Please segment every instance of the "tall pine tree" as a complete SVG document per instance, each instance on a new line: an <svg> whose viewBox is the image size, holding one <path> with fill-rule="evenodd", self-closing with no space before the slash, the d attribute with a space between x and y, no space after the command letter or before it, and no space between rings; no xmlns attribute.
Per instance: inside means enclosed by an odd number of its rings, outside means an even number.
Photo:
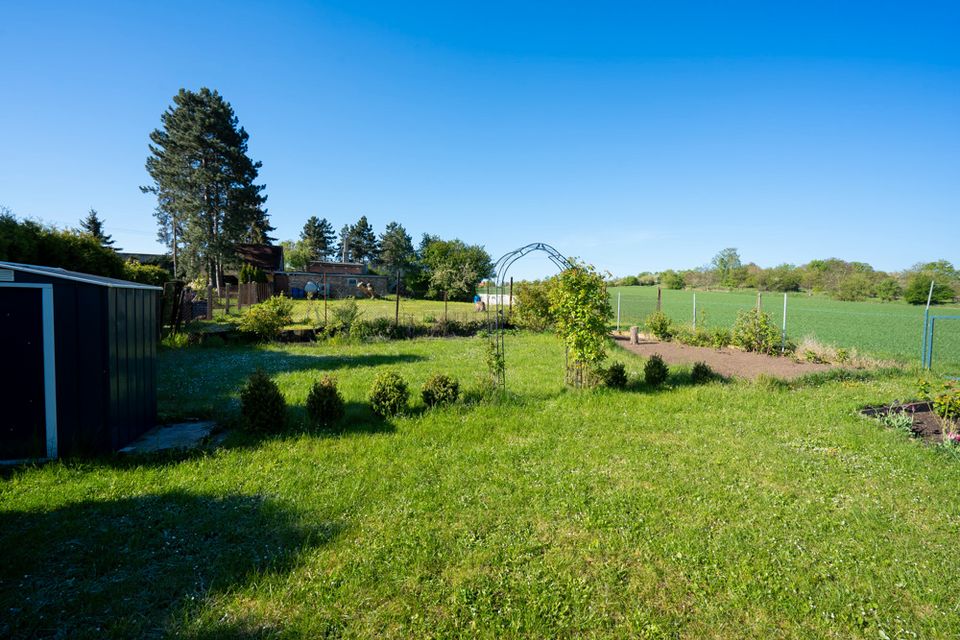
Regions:
<svg viewBox="0 0 960 640"><path fill-rule="evenodd" d="M356 262L377 262L379 253L379 245L376 234L365 216L361 216L357 223L350 227L346 236L349 260Z"/></svg>
<svg viewBox="0 0 960 640"><path fill-rule="evenodd" d="M91 208L86 217L80 221L80 229L81 233L85 233L92 236L104 247L111 247L114 243L111 236L104 233L103 226L103 220L99 217L98 213L95 209Z"/></svg>
<svg viewBox="0 0 960 640"><path fill-rule="evenodd" d="M380 237L380 247L379 262L392 273L403 269L411 263L415 254L411 237L402 225L396 222L391 222L386 227L385 231Z"/></svg>
<svg viewBox="0 0 960 640"><path fill-rule="evenodd" d="M309 249L312 260L328 260L336 251L335 243L336 237L332 226L326 218L319 219L315 216L311 216L304 225L300 238Z"/></svg>
<svg viewBox="0 0 960 640"><path fill-rule="evenodd" d="M182 89L173 99L174 104L161 115L162 127L150 133L150 154L146 162L146 168L154 183L141 189L157 196L158 202L156 217L161 229L161 237L169 236L176 260L178 249L184 270L191 279L202 275L220 287L224 267L235 262L235 247L238 242L267 240L270 229L265 208L264 186L256 184L261 163L252 161L247 154L248 134L239 124L232 107L217 92L203 87L197 92Z"/></svg>

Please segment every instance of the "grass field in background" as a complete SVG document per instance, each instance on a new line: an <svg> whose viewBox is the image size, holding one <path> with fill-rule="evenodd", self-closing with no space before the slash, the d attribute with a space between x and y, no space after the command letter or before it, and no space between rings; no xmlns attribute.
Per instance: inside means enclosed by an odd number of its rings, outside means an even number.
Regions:
<svg viewBox="0 0 960 640"><path fill-rule="evenodd" d="M923 322L923 308L900 302L887 303L874 301L854 302L836 301L824 296L797 293L788 295L787 336L795 341L810 335L823 342L844 347L854 347L869 354L919 365ZM757 292L668 290L663 289L663 311L677 322L691 324L693 315L693 296L696 295L698 315L705 314L706 326L732 326L739 312L756 306ZM621 293L621 328L640 323L656 308L657 287L614 287L609 289L612 305L616 310L617 294ZM960 374L960 321L953 321L937 327L935 364ZM783 294L763 293L763 307L780 326L783 315ZM935 307L937 313L960 315L960 307Z"/></svg>
<svg viewBox="0 0 960 640"><path fill-rule="evenodd" d="M400 303L400 317L402 323L412 318L414 322L423 322L429 319L442 320L444 316L444 302L440 300L416 300L402 297ZM356 301L364 319L372 319L384 317L394 319L397 304L394 296L373 300L360 298ZM324 300L294 300L293 318L296 323L312 324L323 321ZM448 303L448 320L462 320L484 318L484 314L476 313L474 304L469 302L452 302ZM345 300L328 300L328 315Z"/></svg>
<svg viewBox="0 0 960 640"><path fill-rule="evenodd" d="M234 435L210 454L67 462L18 469L0 479L0 635L234 637L508 638L513 637L673 638L954 637L960 632L960 554L956 554L960 464L943 450L931 448L856 415L857 407L912 395L910 375L797 384L790 391L746 383L689 386L681 372L666 389L572 391L562 388L563 349L551 335L508 335L508 397L426 411L416 398L407 417L377 420L364 404L370 380L379 370L396 369L415 390L434 371L456 375L469 392L483 371L483 339L429 339L336 347L324 344L166 350L159 357L160 410L169 416L236 411L236 391L255 366L270 372L291 404L294 426L284 435L257 439ZM335 373L348 405L344 431L330 435L297 428L308 388L322 373ZM626 351L613 352L637 376L644 362Z"/></svg>

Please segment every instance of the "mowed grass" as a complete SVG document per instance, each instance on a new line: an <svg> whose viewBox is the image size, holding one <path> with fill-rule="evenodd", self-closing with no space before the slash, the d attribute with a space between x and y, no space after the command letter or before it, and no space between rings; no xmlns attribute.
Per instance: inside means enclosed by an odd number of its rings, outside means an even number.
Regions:
<svg viewBox="0 0 960 640"><path fill-rule="evenodd" d="M369 381L379 370L396 369L415 389L434 371L457 375L469 392L482 369L483 339L424 340L338 347L318 345L175 350L160 354L160 408L169 415L232 412L241 380L258 365L271 373L294 408L289 432L260 440L234 435L213 452L163 457L64 462L14 470L0 481L0 635L86 637L317 637L872 638L955 637L960 631L960 554L955 552L960 518L960 463L944 451L926 446L857 416L858 406L911 396L911 376L823 379L786 389L743 383L690 386L681 370L666 389L571 391L562 388L563 348L548 335L512 335L507 338L508 396L500 401L476 399L427 412L416 399L408 416L385 421L374 418L364 404ZM330 371L338 377L349 411L342 430L334 434L312 432L297 426L311 381ZM635 376L644 361L615 351Z"/></svg>
<svg viewBox="0 0 960 640"><path fill-rule="evenodd" d="M788 295L787 336L795 341L810 335L825 343L843 347L854 347L873 356L920 365L924 308L900 302L886 303L873 301L855 302L836 301L825 296L799 293ZM756 307L757 292L662 290L662 309L676 322L691 324L693 316L693 296L696 295L698 315L705 314L706 327L732 326L739 311ZM641 323L656 307L657 287L610 287L611 303L616 310L618 292L621 300L621 328ZM935 365L944 370L960 374L960 320L940 323L935 336ZM783 318L783 294L763 293L763 309L770 313L779 328ZM960 307L937 306L931 309L933 314L960 316Z"/></svg>
<svg viewBox="0 0 960 640"><path fill-rule="evenodd" d="M401 297L399 312L401 323L421 323L432 319L438 321L444 319L444 302L440 300L420 300ZM356 299L362 318L368 320L379 318L394 319L396 314L396 297L391 296L379 299ZM324 322L324 300L294 300L293 319L295 324L315 326ZM447 308L447 319L460 321L486 318L485 314L477 312L473 303L450 301ZM346 303L343 299L327 300L327 317L332 318L333 310Z"/></svg>

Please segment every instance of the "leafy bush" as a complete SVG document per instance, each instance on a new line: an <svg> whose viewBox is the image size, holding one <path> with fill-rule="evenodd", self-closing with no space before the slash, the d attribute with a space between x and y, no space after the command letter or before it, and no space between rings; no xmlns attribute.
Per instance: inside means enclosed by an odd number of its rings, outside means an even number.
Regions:
<svg viewBox="0 0 960 640"><path fill-rule="evenodd" d="M328 333L333 334L350 334L353 325L360 320L362 313L355 298L350 298L338 305L332 307L330 313L331 317L331 321L327 328Z"/></svg>
<svg viewBox="0 0 960 640"><path fill-rule="evenodd" d="M550 311L556 333L568 350L569 358L566 380L576 386L583 385L586 375L595 370L606 357L606 344L608 332L608 321L613 315L603 278L592 266L576 263L556 276L549 290Z"/></svg>
<svg viewBox="0 0 960 640"><path fill-rule="evenodd" d="M263 302L248 308L241 318L239 326L242 331L255 334L262 340L269 340L276 339L284 327L292 321L293 302L283 296L273 296Z"/></svg>
<svg viewBox="0 0 960 640"><path fill-rule="evenodd" d="M780 333L769 314L755 308L747 312L740 311L733 329L733 343L747 351L768 354L772 354L780 343Z"/></svg>
<svg viewBox="0 0 960 640"><path fill-rule="evenodd" d="M708 330L702 327L695 328L688 326L680 326L675 329L673 333L673 340L685 345L705 347L712 345L712 335Z"/></svg>
<svg viewBox="0 0 960 640"><path fill-rule="evenodd" d="M894 278L888 277L879 282L876 287L876 294L881 300L888 301L892 301L897 299L903 295L903 289L898 281Z"/></svg>
<svg viewBox="0 0 960 640"><path fill-rule="evenodd" d="M161 287L172 278L171 273L159 266L155 265L145 265L136 260L129 260L124 265L124 279L139 283Z"/></svg>
<svg viewBox="0 0 960 640"><path fill-rule="evenodd" d="M957 292L942 278L935 278L930 274L918 273L910 277L903 296L908 303L916 305L925 305L929 294L931 279L935 282L931 299L932 304L950 303L954 298Z"/></svg>
<svg viewBox="0 0 960 640"><path fill-rule="evenodd" d="M673 335L673 324L671 319L661 311L657 311L647 317L645 321L645 326L648 331L654 335L657 339L666 341L670 340Z"/></svg>
<svg viewBox="0 0 960 640"><path fill-rule="evenodd" d="M696 384L700 384L712 381L717 377L715 373L710 366L703 362L696 362L693 366L691 372L691 381Z"/></svg>
<svg viewBox="0 0 960 640"><path fill-rule="evenodd" d="M670 371L661 356L653 353L647 361L644 367L644 378L646 383L651 386L657 387L663 384L667 378Z"/></svg>
<svg viewBox="0 0 960 640"><path fill-rule="evenodd" d="M452 404L458 400L460 393L459 382L444 374L436 374L425 382L421 389L421 396L425 404L430 407L447 404Z"/></svg>
<svg viewBox="0 0 960 640"><path fill-rule="evenodd" d="M322 427L331 425L344 416L344 401L337 388L336 379L331 376L327 375L314 382L308 394L306 402L306 411L310 422L313 426Z"/></svg>
<svg viewBox="0 0 960 640"><path fill-rule="evenodd" d="M190 337L188 333L182 332L172 332L162 337L161 342L161 346L170 349L179 349L188 346Z"/></svg>
<svg viewBox="0 0 960 640"><path fill-rule="evenodd" d="M717 349L722 349L728 347L732 342L732 332L726 328L719 327L710 330L710 345Z"/></svg>
<svg viewBox="0 0 960 640"><path fill-rule="evenodd" d="M409 396L407 385L400 375L392 371L378 373L373 382L368 397L372 410L380 416L387 417L399 414L405 409Z"/></svg>
<svg viewBox="0 0 960 640"><path fill-rule="evenodd" d="M960 421L960 386L954 381L946 381L941 384L938 390L934 391L932 383L926 378L921 378L918 382L918 388L921 398L930 401L934 411L940 418L952 422Z"/></svg>
<svg viewBox="0 0 960 640"><path fill-rule="evenodd" d="M620 362L615 362L602 371L602 380L604 385L610 388L618 389L622 389L626 387L628 383L628 376L624 364Z"/></svg>
<svg viewBox="0 0 960 640"><path fill-rule="evenodd" d="M245 430L257 433L279 432L285 426L286 407L284 398L275 382L261 369L257 369L248 379L240 393L241 413L241 422Z"/></svg>
<svg viewBox="0 0 960 640"><path fill-rule="evenodd" d="M686 285L685 279L683 273L678 273L673 270L668 270L660 273L660 281L662 285L668 289L675 290L682 290Z"/></svg>
<svg viewBox="0 0 960 640"><path fill-rule="evenodd" d="M542 331L548 329L552 324L552 318L550 312L549 287L552 280L541 282L528 282L520 283L516 289L514 313L518 324L523 327L536 331Z"/></svg>
<svg viewBox="0 0 960 640"><path fill-rule="evenodd" d="M32 220L19 220L5 208L0 207L0 260L5 261L64 268L89 274L118 278L125 278L124 262L114 249L104 245L92 235L48 226Z"/></svg>

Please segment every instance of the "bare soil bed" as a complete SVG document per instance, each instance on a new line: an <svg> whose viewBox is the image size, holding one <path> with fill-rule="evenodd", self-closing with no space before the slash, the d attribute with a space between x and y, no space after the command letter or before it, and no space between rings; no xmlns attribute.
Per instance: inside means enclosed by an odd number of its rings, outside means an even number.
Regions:
<svg viewBox="0 0 960 640"><path fill-rule="evenodd" d="M934 444L943 442L942 424L933 410L930 402L915 402L905 404L874 407L867 407L861 410L862 415L873 417L894 412L901 412L910 414L914 420L911 429L914 436L921 438L927 443Z"/></svg>
<svg viewBox="0 0 960 640"><path fill-rule="evenodd" d="M825 364L799 363L785 357L778 357L746 352L730 348L717 349L709 347L695 347L672 342L663 342L641 337L638 344L631 344L627 336L613 335L618 345L645 358L658 353L668 364L692 364L696 362L704 362L716 372L725 377L737 377L751 379L763 374L785 379L792 379L808 374L829 370L833 366Z"/></svg>

